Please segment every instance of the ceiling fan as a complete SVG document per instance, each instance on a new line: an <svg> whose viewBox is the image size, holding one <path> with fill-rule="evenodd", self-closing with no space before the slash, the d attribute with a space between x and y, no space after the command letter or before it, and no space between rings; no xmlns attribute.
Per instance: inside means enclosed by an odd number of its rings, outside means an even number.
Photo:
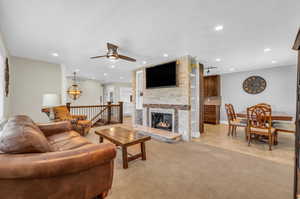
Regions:
<svg viewBox="0 0 300 199"><path fill-rule="evenodd" d="M207 70L206 73L209 74L212 69L216 69L218 67L208 66L210 67L206 67L205 70Z"/></svg>
<svg viewBox="0 0 300 199"><path fill-rule="evenodd" d="M96 56L90 58L93 59L105 57L108 58L112 60L123 59L127 61L135 62L136 60L136 59L126 56L122 55L118 53L118 48L120 48L116 45L109 43L107 43L107 47L108 51L106 55Z"/></svg>

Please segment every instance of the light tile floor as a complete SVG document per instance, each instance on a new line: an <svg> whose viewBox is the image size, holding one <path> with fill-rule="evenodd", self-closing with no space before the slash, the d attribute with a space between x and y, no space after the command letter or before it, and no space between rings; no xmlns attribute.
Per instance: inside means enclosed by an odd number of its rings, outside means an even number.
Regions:
<svg viewBox="0 0 300 199"><path fill-rule="evenodd" d="M249 147L245 139L244 128L238 128L236 137L227 136L228 126L223 124L215 125L205 124L205 133L201 134L201 138L192 140L194 141L213 146L246 154L273 161L285 164L294 165L294 143L295 141L294 134L287 133L283 133L279 132L278 142L279 142L277 146L273 146L273 150L271 151L268 150L268 146L266 143L262 143L257 141L252 143Z"/></svg>

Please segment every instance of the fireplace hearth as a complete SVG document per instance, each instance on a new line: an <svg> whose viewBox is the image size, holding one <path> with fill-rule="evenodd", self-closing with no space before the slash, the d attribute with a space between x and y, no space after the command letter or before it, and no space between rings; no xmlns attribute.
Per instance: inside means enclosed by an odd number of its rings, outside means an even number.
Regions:
<svg viewBox="0 0 300 199"><path fill-rule="evenodd" d="M152 112L151 115L152 119L151 117L151 127L154 128L161 129L165 130L172 131L172 114L166 113L158 113Z"/></svg>

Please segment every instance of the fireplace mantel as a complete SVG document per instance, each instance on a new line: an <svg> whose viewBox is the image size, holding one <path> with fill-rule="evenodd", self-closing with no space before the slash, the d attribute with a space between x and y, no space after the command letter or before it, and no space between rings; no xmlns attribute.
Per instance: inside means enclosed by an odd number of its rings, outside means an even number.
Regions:
<svg viewBox="0 0 300 199"><path fill-rule="evenodd" d="M143 104L143 107L148 108L153 108L168 109L184 110L190 110L190 105L184 105L168 104Z"/></svg>

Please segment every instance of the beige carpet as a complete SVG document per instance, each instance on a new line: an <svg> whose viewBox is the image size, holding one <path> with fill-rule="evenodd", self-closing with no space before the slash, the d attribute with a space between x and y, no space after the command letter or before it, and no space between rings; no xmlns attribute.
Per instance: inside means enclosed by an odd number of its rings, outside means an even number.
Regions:
<svg viewBox="0 0 300 199"><path fill-rule="evenodd" d="M147 161L137 160L129 163L129 169L126 170L122 169L121 152L119 149L115 164L115 170L113 183L113 187L107 199L276 199L287 199L292 198L293 182L293 167L288 165L275 162L211 146L196 142L185 143L169 144L152 140L146 143L147 157ZM98 138L91 132L88 137L94 142L98 142ZM132 147L130 151L133 153L138 151L138 147Z"/></svg>

